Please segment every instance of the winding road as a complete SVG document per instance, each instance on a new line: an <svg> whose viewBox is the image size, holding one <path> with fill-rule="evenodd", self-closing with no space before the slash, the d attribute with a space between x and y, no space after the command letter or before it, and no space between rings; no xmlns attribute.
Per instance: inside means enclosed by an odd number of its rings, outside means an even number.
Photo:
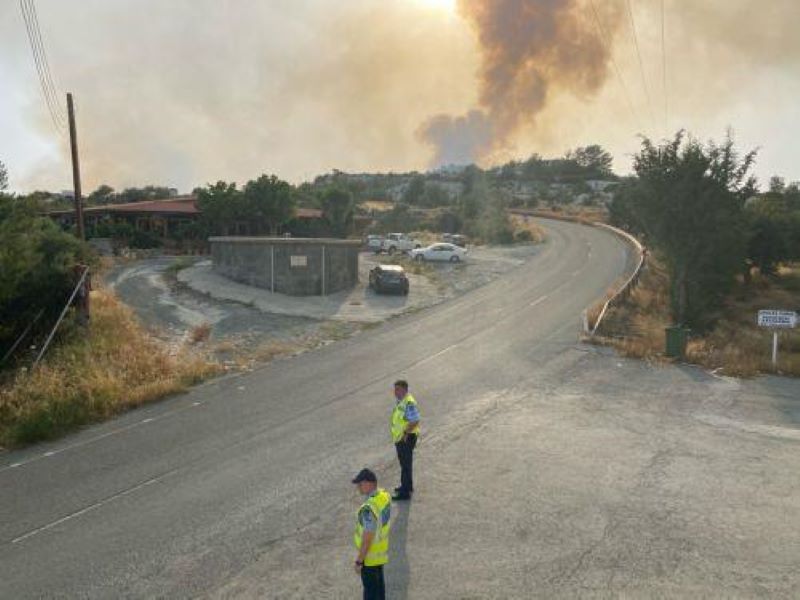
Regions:
<svg viewBox="0 0 800 600"><path fill-rule="evenodd" d="M568 223L548 222L549 239L543 251L519 269L462 297L298 357L273 362L250 374L226 377L54 443L0 455L0 598L85 597L356 598L361 590L351 568L351 526L358 500L348 480L364 465L375 468L386 487L394 487L398 474L387 430L393 380L407 377L423 411L423 437L417 453L417 493L412 503L395 505L391 557L387 578L390 598L506 598L598 596L800 596L800 477L798 468L800 388L793 382L769 378L748 382L715 377L690 367L653 367L577 344L580 312L631 266L627 248L609 232Z"/></svg>

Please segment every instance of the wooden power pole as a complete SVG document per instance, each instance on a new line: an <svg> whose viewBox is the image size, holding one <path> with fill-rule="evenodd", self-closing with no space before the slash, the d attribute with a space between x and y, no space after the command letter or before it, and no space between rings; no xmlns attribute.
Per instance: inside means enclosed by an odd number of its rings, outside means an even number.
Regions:
<svg viewBox="0 0 800 600"><path fill-rule="evenodd" d="M80 240L84 240L85 236L83 212L80 171L74 110L72 94L67 92L67 104L72 164L74 193L74 198L76 218L77 234Z"/></svg>

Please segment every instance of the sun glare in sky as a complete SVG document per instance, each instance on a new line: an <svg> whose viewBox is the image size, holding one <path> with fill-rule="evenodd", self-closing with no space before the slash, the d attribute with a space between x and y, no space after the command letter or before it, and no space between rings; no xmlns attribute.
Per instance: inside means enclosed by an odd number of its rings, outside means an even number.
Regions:
<svg viewBox="0 0 800 600"><path fill-rule="evenodd" d="M428 7L442 10L450 12L455 12L457 0L419 0L421 4L422 4Z"/></svg>

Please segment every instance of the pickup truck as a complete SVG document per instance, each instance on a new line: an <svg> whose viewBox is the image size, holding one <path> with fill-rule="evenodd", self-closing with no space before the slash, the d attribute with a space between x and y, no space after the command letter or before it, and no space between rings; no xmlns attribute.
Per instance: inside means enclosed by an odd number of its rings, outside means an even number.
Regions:
<svg viewBox="0 0 800 600"><path fill-rule="evenodd" d="M411 250L422 246L420 242L411 238L407 235L402 233L391 233L387 235L385 240L383 240L382 251L386 252L391 255L395 254L397 252L407 253Z"/></svg>

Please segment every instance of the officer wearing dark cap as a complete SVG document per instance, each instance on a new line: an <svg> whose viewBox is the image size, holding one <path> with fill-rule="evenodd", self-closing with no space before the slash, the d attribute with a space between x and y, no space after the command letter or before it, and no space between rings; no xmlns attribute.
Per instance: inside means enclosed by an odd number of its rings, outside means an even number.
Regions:
<svg viewBox="0 0 800 600"><path fill-rule="evenodd" d="M377 478L374 472L366 468L360 471L352 481L365 498L356 515L356 526L354 534L354 542L357 552L354 566L356 573L360 575L363 586L363 600L385 600L385 587L383 567L388 561L391 508L391 498L388 492L378 487Z"/></svg>

